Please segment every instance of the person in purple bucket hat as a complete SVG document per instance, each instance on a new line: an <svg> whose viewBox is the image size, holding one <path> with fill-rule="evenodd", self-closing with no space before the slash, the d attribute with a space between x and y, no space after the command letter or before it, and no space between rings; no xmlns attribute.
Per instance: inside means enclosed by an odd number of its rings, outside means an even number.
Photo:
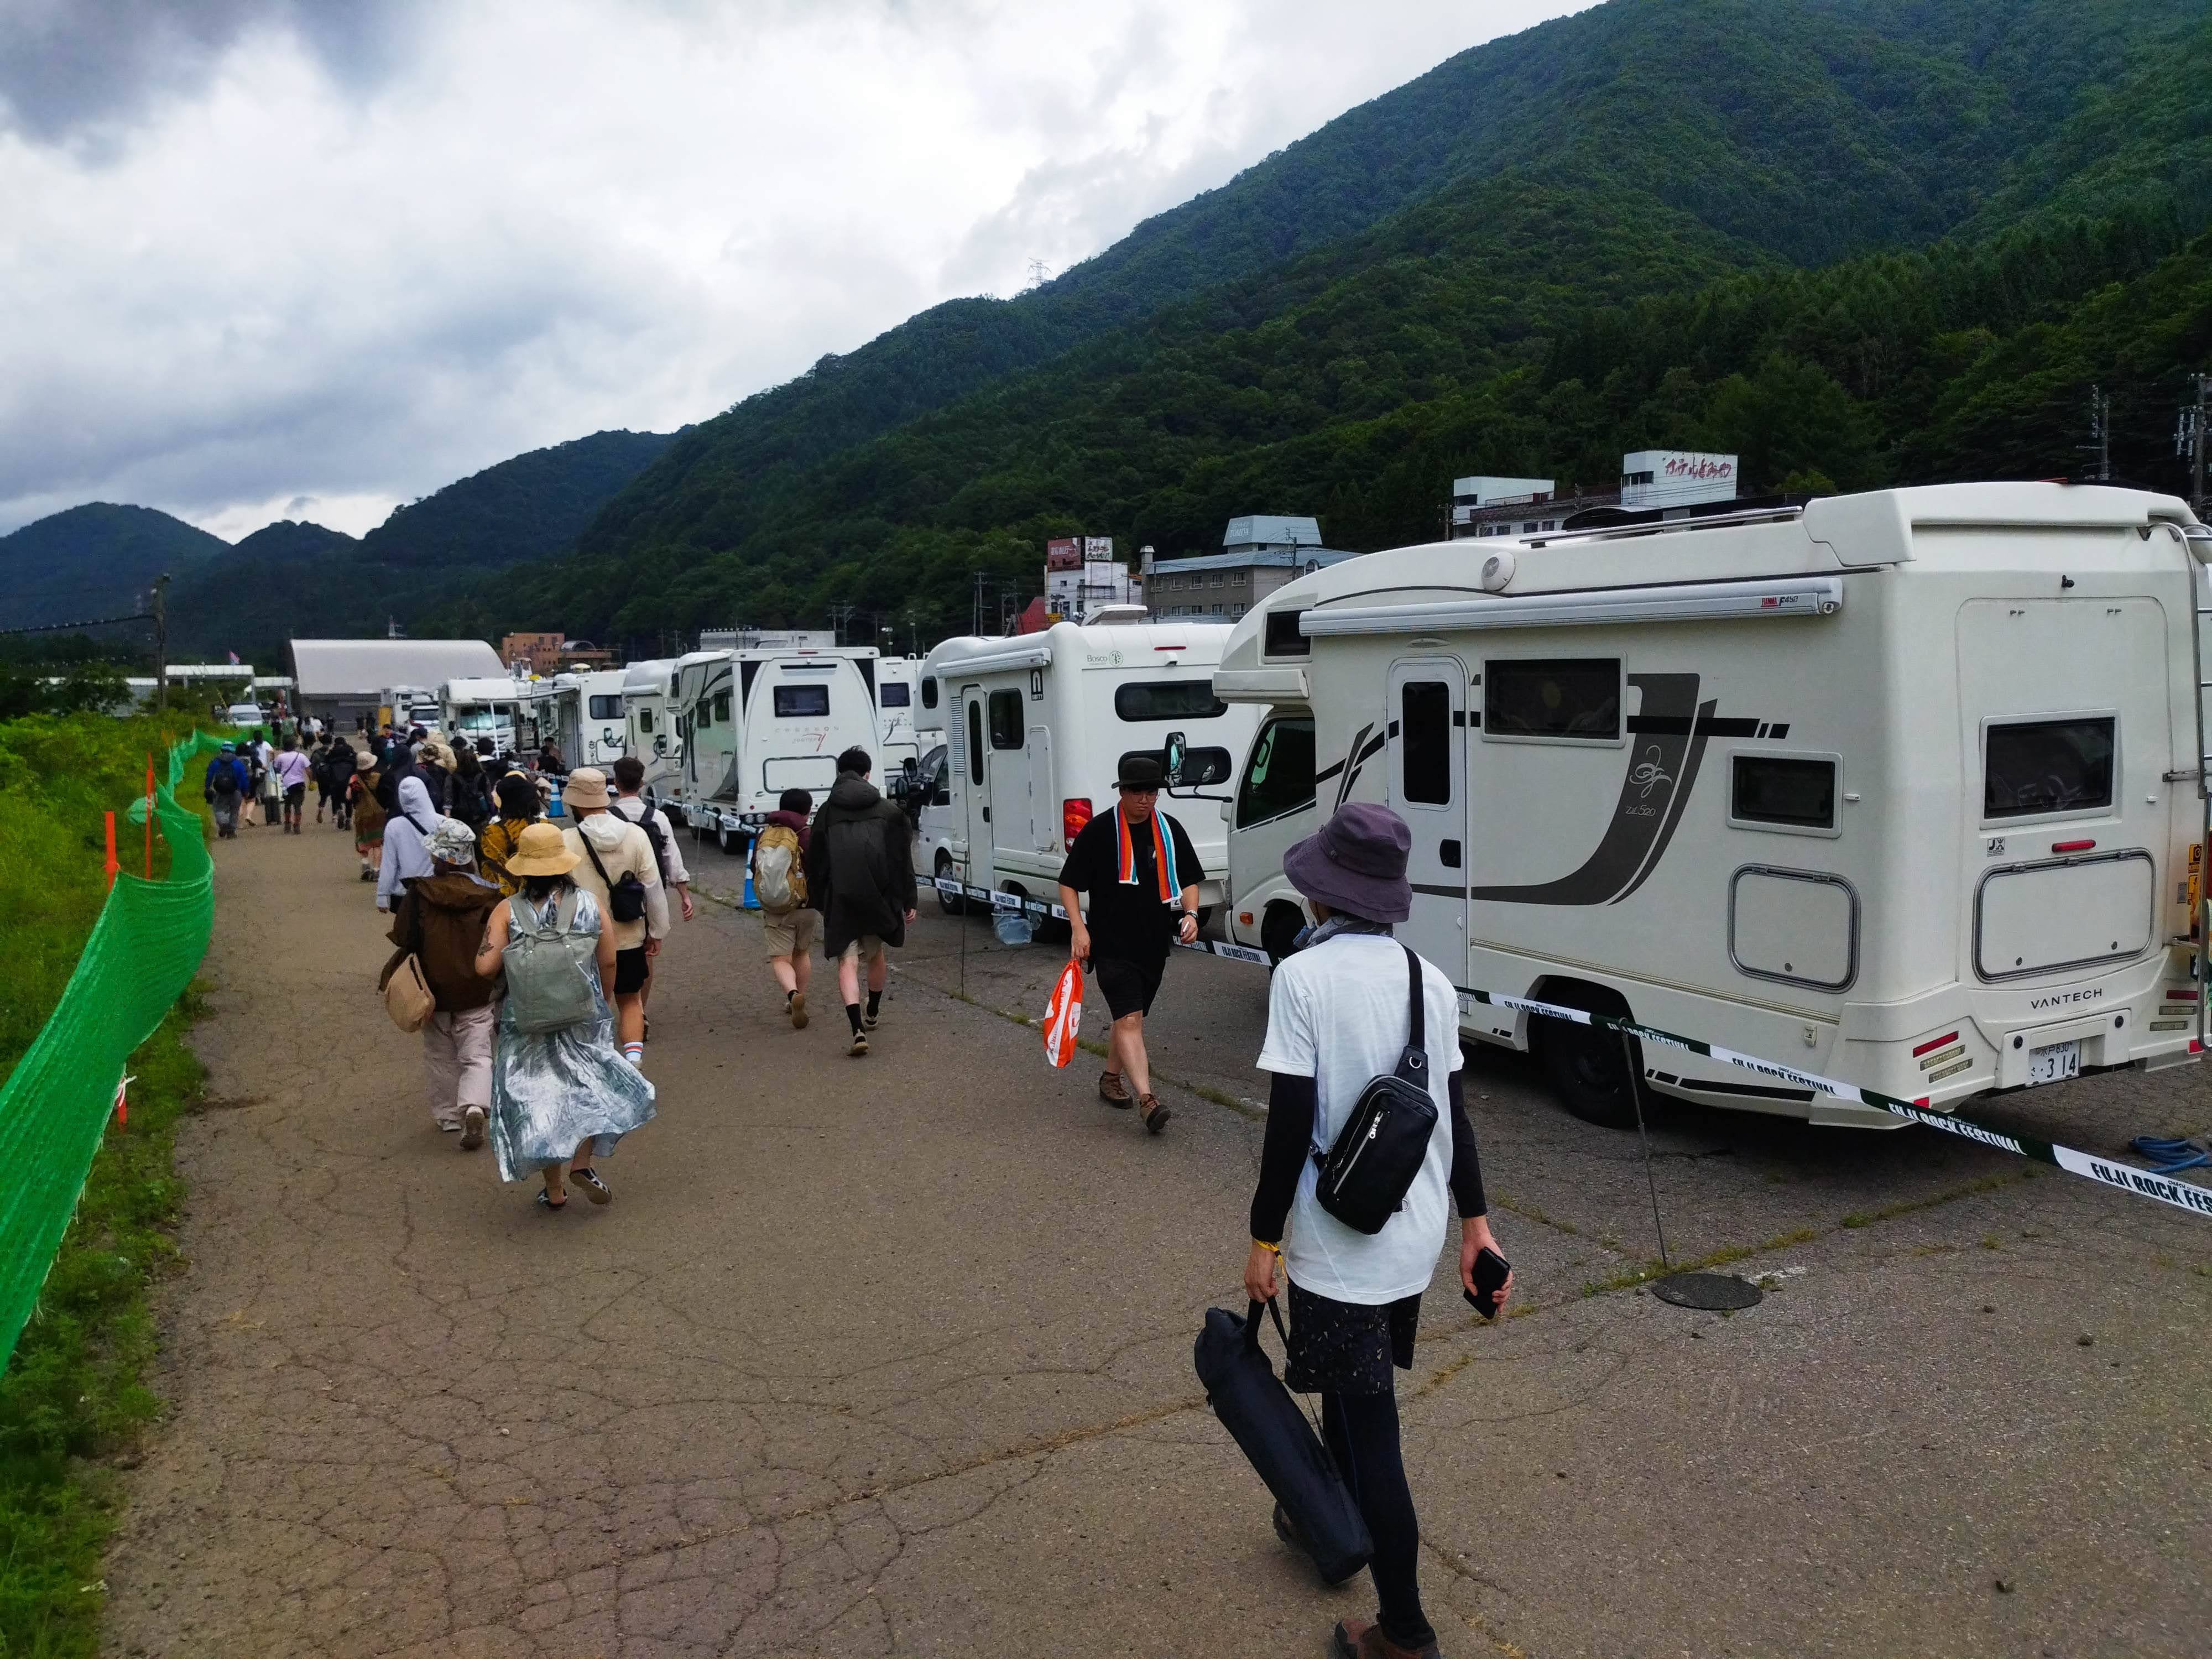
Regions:
<svg viewBox="0 0 2212 1659"><path fill-rule="evenodd" d="M1286 853L1283 868L1316 918L1306 947L1281 963L1273 981L1267 1033L1257 1064L1273 1079L1261 1171L1250 1210L1251 1246L1243 1277L1253 1301L1272 1300L1287 1275L1290 1322L1284 1381L1291 1390L1322 1393L1323 1438L1364 1517L1375 1547L1370 1568L1379 1606L1376 1620L1340 1621L1332 1644L1338 1659L1412 1659L1439 1651L1418 1589L1419 1526L1401 1457L1393 1369L1410 1369L1421 1300L1443 1246L1451 1208L1461 1217L1459 1278L1471 1294L1478 1252L1495 1246L1487 1221L1479 1158L1463 1097L1455 992L1435 965L1420 963L1427 1085L1438 1112L1425 1156L1399 1210L1373 1235L1353 1231L1319 1205L1316 1157L1330 1147L1371 1079L1393 1073L1408 1041L1408 967L1391 927L1410 915L1409 828L1385 805L1355 802ZM1274 1527L1287 1544L1300 1544L1286 1513L1277 1505ZM1501 1310L1512 1286L1510 1273L1495 1304Z"/></svg>

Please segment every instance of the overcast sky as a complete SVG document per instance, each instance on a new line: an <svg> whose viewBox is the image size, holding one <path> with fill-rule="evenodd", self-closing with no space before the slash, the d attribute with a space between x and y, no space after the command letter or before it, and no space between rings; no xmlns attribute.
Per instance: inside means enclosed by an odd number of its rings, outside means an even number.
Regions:
<svg viewBox="0 0 2212 1659"><path fill-rule="evenodd" d="M1579 0L0 0L0 532L89 499L159 506L233 539L277 517L310 518L358 534L400 502L519 452L610 427L664 430L707 416L948 296L1018 291L1036 258L1056 270L1108 246L1135 225L1472 44L1578 8Z"/></svg>

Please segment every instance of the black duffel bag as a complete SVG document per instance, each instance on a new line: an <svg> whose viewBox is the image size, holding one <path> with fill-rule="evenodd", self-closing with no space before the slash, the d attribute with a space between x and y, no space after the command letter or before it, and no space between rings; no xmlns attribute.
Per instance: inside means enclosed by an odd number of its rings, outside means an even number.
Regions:
<svg viewBox="0 0 2212 1659"><path fill-rule="evenodd" d="M1367 1565L1374 1550L1366 1524L1319 1435L1299 1408L1259 1345L1260 1303L1253 1302L1242 1319L1223 1308L1210 1309L1194 1346L1194 1368L1213 1410L1289 1517L1323 1578L1334 1584L1348 1578ZM1287 1344L1280 1315L1273 1300L1264 1304Z"/></svg>
<svg viewBox="0 0 2212 1659"><path fill-rule="evenodd" d="M1363 1235L1377 1234L1400 1209L1426 1157L1439 1118L1430 1087L1420 959L1403 945L1409 972L1409 1037L1395 1074L1371 1079L1328 1151L1312 1154L1319 1167L1316 1198L1324 1212Z"/></svg>

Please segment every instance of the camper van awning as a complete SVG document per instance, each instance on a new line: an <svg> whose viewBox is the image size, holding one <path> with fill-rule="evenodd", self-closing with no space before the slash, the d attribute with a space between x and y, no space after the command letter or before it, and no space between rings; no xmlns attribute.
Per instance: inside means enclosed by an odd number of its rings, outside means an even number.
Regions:
<svg viewBox="0 0 2212 1659"><path fill-rule="evenodd" d="M1053 661L1050 649L1041 645L1015 649L986 652L940 662L936 672L947 676L957 676L962 674L1047 666Z"/></svg>
<svg viewBox="0 0 2212 1659"><path fill-rule="evenodd" d="M1315 607L1300 613L1300 630L1308 636L1394 633L1423 633L1547 625L1606 624L1832 615L1842 608L1844 590L1839 576L1765 581L1732 581L1335 609Z"/></svg>

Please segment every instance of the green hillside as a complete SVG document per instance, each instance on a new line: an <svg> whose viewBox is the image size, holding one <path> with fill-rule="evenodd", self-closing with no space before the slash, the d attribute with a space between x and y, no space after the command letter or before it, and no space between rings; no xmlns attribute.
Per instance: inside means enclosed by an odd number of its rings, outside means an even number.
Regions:
<svg viewBox="0 0 2212 1659"><path fill-rule="evenodd" d="M2069 386L2122 344L2081 309L2104 284L2142 283L2206 216L2205 119L2186 93L2208 67L2205 0L2059 5L2042 0L1620 0L1463 55L1139 231L1101 258L1021 301L941 307L813 375L696 428L614 501L562 565L518 572L447 614L637 637L713 621L818 622L833 599L945 625L967 614L972 571L1034 592L1039 537L1078 525L1175 552L1209 546L1235 511L1316 511L1334 545L1371 546L1432 534L1447 479L1471 470L1609 477L1623 449L1698 437L1742 451L1761 481L1865 483L2072 459ZM1984 404L1965 387L2043 339L2053 329L2074 345L2005 443L1968 442ZM1115 306L1184 291L1141 322L1095 329L1033 367L1009 366L1024 350L1074 331L1053 307L1117 283ZM2137 374L2173 379L2189 330L2180 316L2130 359ZM1261 228L1310 221L1331 240L1270 250ZM918 364L953 396L918 412ZM2160 301L2188 308L2186 277L2168 274ZM1929 246L1948 233L1959 241L1909 260L1875 251ZM2105 229L2069 223L2067 209L2094 209Z"/></svg>
<svg viewBox="0 0 2212 1659"><path fill-rule="evenodd" d="M32 626L141 611L155 578L166 570L179 575L229 552L229 544L164 513L140 507L96 502L66 509L0 538L0 590L8 595L4 612L10 626Z"/></svg>
<svg viewBox="0 0 2212 1659"><path fill-rule="evenodd" d="M503 566L567 549L613 496L675 442L678 434L607 430L509 459L444 487L431 495L398 508L362 538L361 550L374 562L397 567L478 568Z"/></svg>

